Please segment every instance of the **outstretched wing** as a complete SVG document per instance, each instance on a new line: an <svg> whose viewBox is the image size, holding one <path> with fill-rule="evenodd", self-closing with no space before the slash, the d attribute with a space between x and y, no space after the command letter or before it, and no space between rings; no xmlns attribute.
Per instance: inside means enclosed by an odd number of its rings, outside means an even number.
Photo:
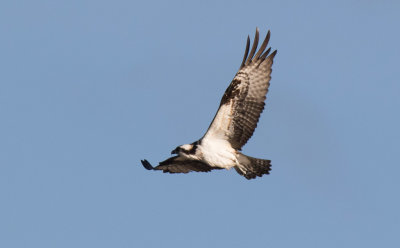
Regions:
<svg viewBox="0 0 400 248"><path fill-rule="evenodd" d="M224 139L230 142L233 148L240 150L252 135L256 127L260 116L264 108L266 96L268 90L273 60L277 52L276 50L269 55L271 48L264 51L267 47L270 36L269 30L266 37L257 53L256 54L259 36L259 31L257 27L253 45L249 55L250 40L248 36L246 48L242 63L239 70L222 97L219 108L203 139Z"/></svg>
<svg viewBox="0 0 400 248"><path fill-rule="evenodd" d="M158 166L154 167L146 160L141 160L142 165L147 169L150 170L161 170L165 173L187 173L192 171L201 172L208 172L214 169L221 169L219 168L212 167L206 164L199 161L185 159L179 156L174 156L162 162L160 162Z"/></svg>

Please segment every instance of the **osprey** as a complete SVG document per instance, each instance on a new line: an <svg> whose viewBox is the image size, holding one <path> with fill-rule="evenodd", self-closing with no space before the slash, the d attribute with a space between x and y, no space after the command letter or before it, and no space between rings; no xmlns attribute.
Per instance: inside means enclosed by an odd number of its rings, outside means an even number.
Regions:
<svg viewBox="0 0 400 248"><path fill-rule="evenodd" d="M253 134L260 116L264 108L266 96L270 83L271 75L273 60L277 52L276 50L270 54L271 48L265 50L268 44L270 37L269 30L259 50L256 53L259 37L259 31L257 27L253 44L249 54L250 40L248 36L244 56L239 70L226 90L221 100L219 108L205 135L197 141L176 147L171 153L177 155L160 162L158 166L154 167L146 160L141 160L142 165L149 170L161 170L166 173L187 173L192 171L201 172L208 172L215 169L229 169L233 168L241 175L248 179L259 177L269 173L271 169L271 160L254 158L240 153L241 149Z"/></svg>

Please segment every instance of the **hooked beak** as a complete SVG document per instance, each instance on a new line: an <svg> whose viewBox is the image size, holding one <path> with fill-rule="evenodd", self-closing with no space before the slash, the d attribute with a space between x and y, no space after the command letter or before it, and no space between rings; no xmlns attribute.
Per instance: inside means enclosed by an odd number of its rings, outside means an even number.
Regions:
<svg viewBox="0 0 400 248"><path fill-rule="evenodd" d="M178 154L179 150L179 147L177 147L177 148L172 151L171 150L171 155L174 154Z"/></svg>

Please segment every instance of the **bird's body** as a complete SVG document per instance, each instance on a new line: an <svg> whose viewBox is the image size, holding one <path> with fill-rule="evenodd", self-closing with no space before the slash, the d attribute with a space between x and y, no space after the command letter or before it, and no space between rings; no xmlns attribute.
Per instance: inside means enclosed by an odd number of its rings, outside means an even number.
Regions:
<svg viewBox="0 0 400 248"><path fill-rule="evenodd" d="M231 147L230 143L224 140L220 139L210 139L204 138L198 143L200 143L197 147L196 152L194 155L195 159L199 159L200 161L209 165L212 167L216 167L220 168L229 169L236 165L237 161L236 156L236 150Z"/></svg>
<svg viewBox="0 0 400 248"><path fill-rule="evenodd" d="M276 51L270 54L270 49L264 52L269 40L270 34L269 32L260 48L256 54L258 39L258 30L257 28L254 42L250 54L248 54L250 42L248 37L245 54L240 69L225 92L221 100L219 108L206 133L202 138L195 142L177 147L172 153L178 155L161 162L158 166L154 167L146 160L142 160L142 163L145 168L151 170L160 170L171 173L186 173L192 171L201 171L206 172L216 169L229 169L234 168L240 174L249 179L265 174L269 174L271 164L269 160L253 158L245 155L240 152L242 147L252 135L256 126L261 113L263 111L270 80L271 68Z"/></svg>

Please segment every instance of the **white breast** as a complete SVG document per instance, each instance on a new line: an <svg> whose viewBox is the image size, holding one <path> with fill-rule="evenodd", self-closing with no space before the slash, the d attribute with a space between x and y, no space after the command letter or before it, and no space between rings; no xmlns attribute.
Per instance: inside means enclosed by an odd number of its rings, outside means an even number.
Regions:
<svg viewBox="0 0 400 248"><path fill-rule="evenodd" d="M228 141L220 139L208 139L206 138L201 141L201 145L198 146L198 148L201 153L201 160L213 167L220 167L224 168L229 169L237 164L236 155L235 149L233 149Z"/></svg>

